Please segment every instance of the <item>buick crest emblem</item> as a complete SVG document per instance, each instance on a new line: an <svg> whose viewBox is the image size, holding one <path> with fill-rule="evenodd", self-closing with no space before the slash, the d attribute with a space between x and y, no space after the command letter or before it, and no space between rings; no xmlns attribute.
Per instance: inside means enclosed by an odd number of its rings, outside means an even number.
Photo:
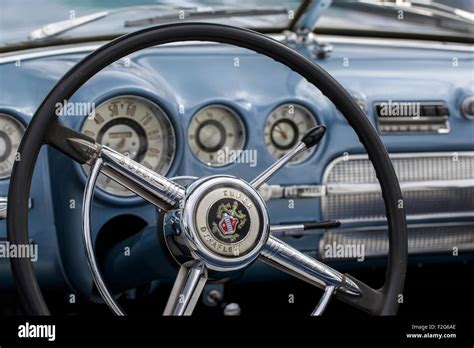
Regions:
<svg viewBox="0 0 474 348"><path fill-rule="evenodd" d="M195 220L196 231L200 240L207 249L216 254L232 258L242 257L250 252L258 244L261 233L265 228L262 224L262 216L254 201L250 198L248 194L230 187L225 186L206 192L199 202L196 211L192 213Z"/></svg>
<svg viewBox="0 0 474 348"><path fill-rule="evenodd" d="M224 213L222 218L218 226L221 232L225 235L230 235L235 233L236 228L239 221L238 219L231 216L226 213Z"/></svg>
<svg viewBox="0 0 474 348"><path fill-rule="evenodd" d="M232 243L239 240L241 236L239 233L245 226L247 222L247 216L248 214L245 208L239 209L239 203L235 199L232 203L228 202L223 202L218 205L215 217L217 221L212 221L212 231L214 235L223 241Z"/></svg>

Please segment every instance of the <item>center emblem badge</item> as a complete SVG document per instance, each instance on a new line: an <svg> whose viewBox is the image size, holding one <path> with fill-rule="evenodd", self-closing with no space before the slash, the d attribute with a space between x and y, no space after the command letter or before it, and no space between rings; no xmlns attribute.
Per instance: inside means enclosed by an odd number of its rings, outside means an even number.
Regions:
<svg viewBox="0 0 474 348"><path fill-rule="evenodd" d="M211 207L208 216L208 225L214 237L218 240L224 243L235 243L242 240L247 235L249 228L249 223L248 219L249 213L246 207L245 207L235 199L224 198L214 203Z"/></svg>
<svg viewBox="0 0 474 348"><path fill-rule="evenodd" d="M264 220L263 210L258 201L259 196L254 197L252 191L247 191L245 186L240 191L239 182L234 184L231 179L225 178L219 180L229 180L235 187L229 186L223 186L204 191L197 201L197 205L192 215L193 219L192 226L198 237L193 242L207 249L208 257L221 256L234 259L244 258L251 253L261 240L262 233L266 232L266 228L263 224Z"/></svg>
<svg viewBox="0 0 474 348"><path fill-rule="evenodd" d="M239 233L245 226L247 222L247 217L248 213L242 211L243 206L240 210L239 207L239 203L235 200L231 203L222 203L218 206L216 214L216 218L220 220L216 223L214 220L212 223L212 231L215 236L224 241L232 243L239 239L240 235Z"/></svg>

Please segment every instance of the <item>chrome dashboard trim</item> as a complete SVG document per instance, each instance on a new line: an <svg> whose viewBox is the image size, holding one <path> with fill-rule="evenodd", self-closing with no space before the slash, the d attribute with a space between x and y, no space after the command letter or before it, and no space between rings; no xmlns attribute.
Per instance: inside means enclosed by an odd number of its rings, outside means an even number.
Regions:
<svg viewBox="0 0 474 348"><path fill-rule="evenodd" d="M50 47L38 49L28 49L20 51L5 53L0 55L0 65L14 62L35 59L68 54L83 53L90 53L101 46L106 43L104 41L100 44L70 45L68 45L51 48Z"/></svg>
<svg viewBox="0 0 474 348"><path fill-rule="evenodd" d="M401 158L438 157L445 157L448 155L454 156L469 157L474 157L474 151L448 151L444 152L418 152L396 153L389 153L390 159L395 158ZM339 163L344 161L357 160L368 160L368 154L348 154L347 156L343 155L335 158L327 165L323 173L322 182L323 184L327 182L328 177L333 168Z"/></svg>
<svg viewBox="0 0 474 348"><path fill-rule="evenodd" d="M326 167L323 173L321 185L325 186L327 193L321 196L320 213L323 217L327 203L326 200L328 195L332 194L381 192L379 183L357 184L344 185L338 184L327 184L328 178L331 172L337 164L344 161L357 160L367 160L369 155L363 154L353 154L355 155L340 156L332 160ZM462 180L448 180L416 181L414 182L400 181L400 188L406 192L420 190L427 191L431 191L446 188L467 188L474 187L474 180L470 179ZM390 159L409 158L420 158L427 157L431 158L451 156L466 157L474 157L474 151L453 151L449 152L429 152L407 153L397 153L389 154ZM426 219L449 218L453 218L474 217L474 213L460 212L462 213L447 212L449 213L419 214L407 214L407 221ZM374 221L385 221L385 218L371 217L373 218L351 219L337 219L344 223ZM335 190L332 193L330 185ZM358 189L359 185L365 187ZM363 188L369 191L362 191Z"/></svg>
<svg viewBox="0 0 474 348"><path fill-rule="evenodd" d="M376 183L364 183L360 184L356 183L345 184L333 183L327 183L329 175L333 168L340 162L354 160L367 160L369 156L362 154L353 154L355 155L340 156L332 160L326 167L324 171L321 184L283 185L262 185L260 192L267 202L270 199L295 198L323 198L328 195L352 193L374 193L381 192L380 184ZM474 180L470 179L454 179L452 180L430 180L408 181L401 181L400 186L403 191L417 191L421 190L425 191L434 190L456 188L469 188L474 187ZM466 151L454 151L450 152L403 153L389 154L391 159L408 158L427 157L431 158L453 156L464 157L474 157L474 152Z"/></svg>
<svg viewBox="0 0 474 348"><path fill-rule="evenodd" d="M446 232L444 237L449 239L455 231L449 229L466 227L471 229L474 228L474 221L456 222L445 222L414 223L408 224L409 255L433 254L438 253L452 253L452 246L457 246L460 251L470 251L474 250L474 243L468 241L464 243L455 241L451 244L447 243L443 244L438 244L434 246L427 246L419 245L428 240L428 237L422 238L417 233L423 229L431 231L437 228L443 228ZM342 236L348 236L358 243L363 243L369 250L365 249L365 258L371 258L375 257L386 256L388 252L375 251L370 249L370 247L365 241L378 237L370 236L370 234L380 232L388 233L386 225L375 225L373 226L349 226L338 230L334 230L323 233L318 245L318 254L322 260L328 260L322 251L325 245L332 243L335 237ZM354 237L353 233L367 233L367 234ZM388 236L384 242L388 247ZM421 232L429 234L432 238L431 232ZM329 258L332 260L338 259L336 258Z"/></svg>
<svg viewBox="0 0 474 348"><path fill-rule="evenodd" d="M378 183L365 183L363 184L353 183L342 184L332 183L324 185L291 185L287 186L279 185L269 185L265 186L261 193L262 197L267 201L271 199L294 198L317 198L329 195L357 193L377 193L382 191ZM425 191L443 189L468 188L474 187L474 180L466 179L460 179L458 180L440 180L410 181L400 182L400 187L404 192L415 191Z"/></svg>
<svg viewBox="0 0 474 348"><path fill-rule="evenodd" d="M469 188L474 186L474 180L465 179L463 180L455 180L421 181L407 181L399 183L401 190L405 192L410 191L424 191L440 189ZM381 192L381 188L378 183L356 184L350 183L352 184L326 184L326 191L328 195L335 194L360 193L374 193Z"/></svg>
<svg viewBox="0 0 474 348"><path fill-rule="evenodd" d="M0 199L0 220L3 220L7 218L7 217L8 197L4 196L1 196ZM32 207L32 202L31 197L28 201L28 209L31 209Z"/></svg>
<svg viewBox="0 0 474 348"><path fill-rule="evenodd" d="M8 198L6 197L0 197L0 219L6 219L7 215Z"/></svg>
<svg viewBox="0 0 474 348"><path fill-rule="evenodd" d="M464 117L465 118L469 120L474 120L474 115L470 114L469 113L468 106L470 103L474 103L474 95L470 95L470 96L465 97L461 105L461 112Z"/></svg>
<svg viewBox="0 0 474 348"><path fill-rule="evenodd" d="M436 220L451 219L474 218L474 212L470 213L448 213L426 214L415 214L407 215L406 219L408 223L409 222L427 220ZM385 217L381 218L371 217L373 218L359 219L340 219L339 221L344 224L358 223L373 222L385 222L387 221Z"/></svg>

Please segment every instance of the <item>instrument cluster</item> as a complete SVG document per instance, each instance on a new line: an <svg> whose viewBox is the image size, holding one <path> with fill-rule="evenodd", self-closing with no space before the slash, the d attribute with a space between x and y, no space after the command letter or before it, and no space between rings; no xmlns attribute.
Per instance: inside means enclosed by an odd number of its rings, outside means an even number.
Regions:
<svg viewBox="0 0 474 348"><path fill-rule="evenodd" d="M236 112L226 106L220 105L211 105L197 112L192 118L188 130L188 140L193 154L203 163L210 166L222 166L227 165L226 156L222 156L224 151L238 151L243 149L245 145L246 135L246 131L242 120Z"/></svg>
<svg viewBox="0 0 474 348"><path fill-rule="evenodd" d="M6 179L10 177L15 159L16 160L20 160L19 154L17 152L21 139L25 132L25 126L16 118L10 114L0 113L0 180Z"/></svg>
<svg viewBox="0 0 474 348"><path fill-rule="evenodd" d="M170 117L159 105L147 98L133 95L124 95L111 98L101 103L82 125L81 131L98 142L124 154L145 166L163 175L167 175L176 155L177 145L176 133ZM244 119L238 111L228 105L220 104L212 104L199 109L191 118L184 131L187 139L187 150L202 164L209 167L222 167L230 164L236 156L228 156L229 152L237 155L246 148L248 137L248 127L252 127L251 120ZM305 106L295 103L285 103L272 110L266 117L261 141L270 155L277 159L286 154L301 138L309 129L317 125L316 117ZM105 176L100 176L97 184L100 189L112 195L123 197L132 196L132 193ZM292 163L300 163L308 159L314 150L313 149L293 158ZM87 173L89 169L85 164L82 169Z"/></svg>
<svg viewBox="0 0 474 348"><path fill-rule="evenodd" d="M172 164L176 149L176 139L174 129L168 116L157 104L146 98L135 96L119 96L107 100L98 106L82 125L81 131L98 142L128 156L148 168L161 174L166 175ZM102 175L98 178L97 186L108 193L119 196L129 196L134 194L106 176ZM88 171L89 167L84 164L84 171Z"/></svg>
<svg viewBox="0 0 474 348"><path fill-rule="evenodd" d="M277 159L283 157L289 150L293 148L296 144L307 131L317 125L316 119L312 113L306 108L301 105L289 103L280 106L271 112L266 121L264 131L265 144L268 151ZM291 163L301 163L310 157L315 148L314 147L307 151L303 152L292 159Z"/></svg>

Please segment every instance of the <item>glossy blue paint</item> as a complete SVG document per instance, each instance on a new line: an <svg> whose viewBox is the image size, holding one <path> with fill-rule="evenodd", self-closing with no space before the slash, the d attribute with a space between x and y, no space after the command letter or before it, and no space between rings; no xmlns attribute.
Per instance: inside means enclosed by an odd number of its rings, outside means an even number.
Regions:
<svg viewBox="0 0 474 348"><path fill-rule="evenodd" d="M229 174L249 180L275 161L264 147L263 130L266 118L275 107L286 102L299 103L313 112L319 123L327 126L328 132L312 156L303 163L290 165L272 178L271 183L288 184L320 184L324 169L330 161L346 152L351 154L364 153L356 135L331 102L302 78L282 65L250 51L222 45L206 44L153 48L130 56L130 67L122 61L115 63L91 79L76 93L71 101L99 103L107 98L121 94L134 94L150 98L166 111L175 127L177 142L177 155L169 175L187 175L202 176L218 174ZM451 133L443 135L383 135L382 139L390 152L457 151L474 150L474 122L464 119L458 110L463 96L474 93L473 54L468 52L383 46L379 47L350 44L334 44L335 49L328 59L316 61L347 88L366 96L367 105L382 100L446 101L451 114ZM30 212L30 236L40 247L39 260L36 265L41 285L48 287L70 285L74 290L91 297L92 284L82 246L81 231L81 207L84 173L78 165L54 149L45 149L41 152L34 177L31 192L33 207ZM207 167L194 157L187 142L187 128L191 118L197 111L208 104L223 104L235 110L243 119L247 133L246 149L253 149L258 151L258 165L252 168L247 164L232 164L218 168ZM23 61L19 67L12 63L0 64L0 109L10 113L27 123L56 81L82 58L83 54L69 54ZM106 222L114 217L126 214L138 216L151 226L156 224L155 209L138 198L125 199L98 192L92 215L94 237ZM294 209L290 209L286 200L271 201L268 206L273 223L313 220L320 218L319 200L295 200ZM313 251L317 249L319 234L287 240L302 250ZM0 286L13 287L7 260L0 260ZM78 130L84 119L84 114L73 117L64 117L63 122ZM0 182L0 195L7 195L8 179ZM0 238L6 237L5 221L0 221ZM374 116L370 106L367 114L373 124ZM239 67L234 66L235 57L239 58ZM459 65L452 66L454 57ZM179 112L180 106L184 106L184 113ZM71 209L72 199L76 207Z"/></svg>

